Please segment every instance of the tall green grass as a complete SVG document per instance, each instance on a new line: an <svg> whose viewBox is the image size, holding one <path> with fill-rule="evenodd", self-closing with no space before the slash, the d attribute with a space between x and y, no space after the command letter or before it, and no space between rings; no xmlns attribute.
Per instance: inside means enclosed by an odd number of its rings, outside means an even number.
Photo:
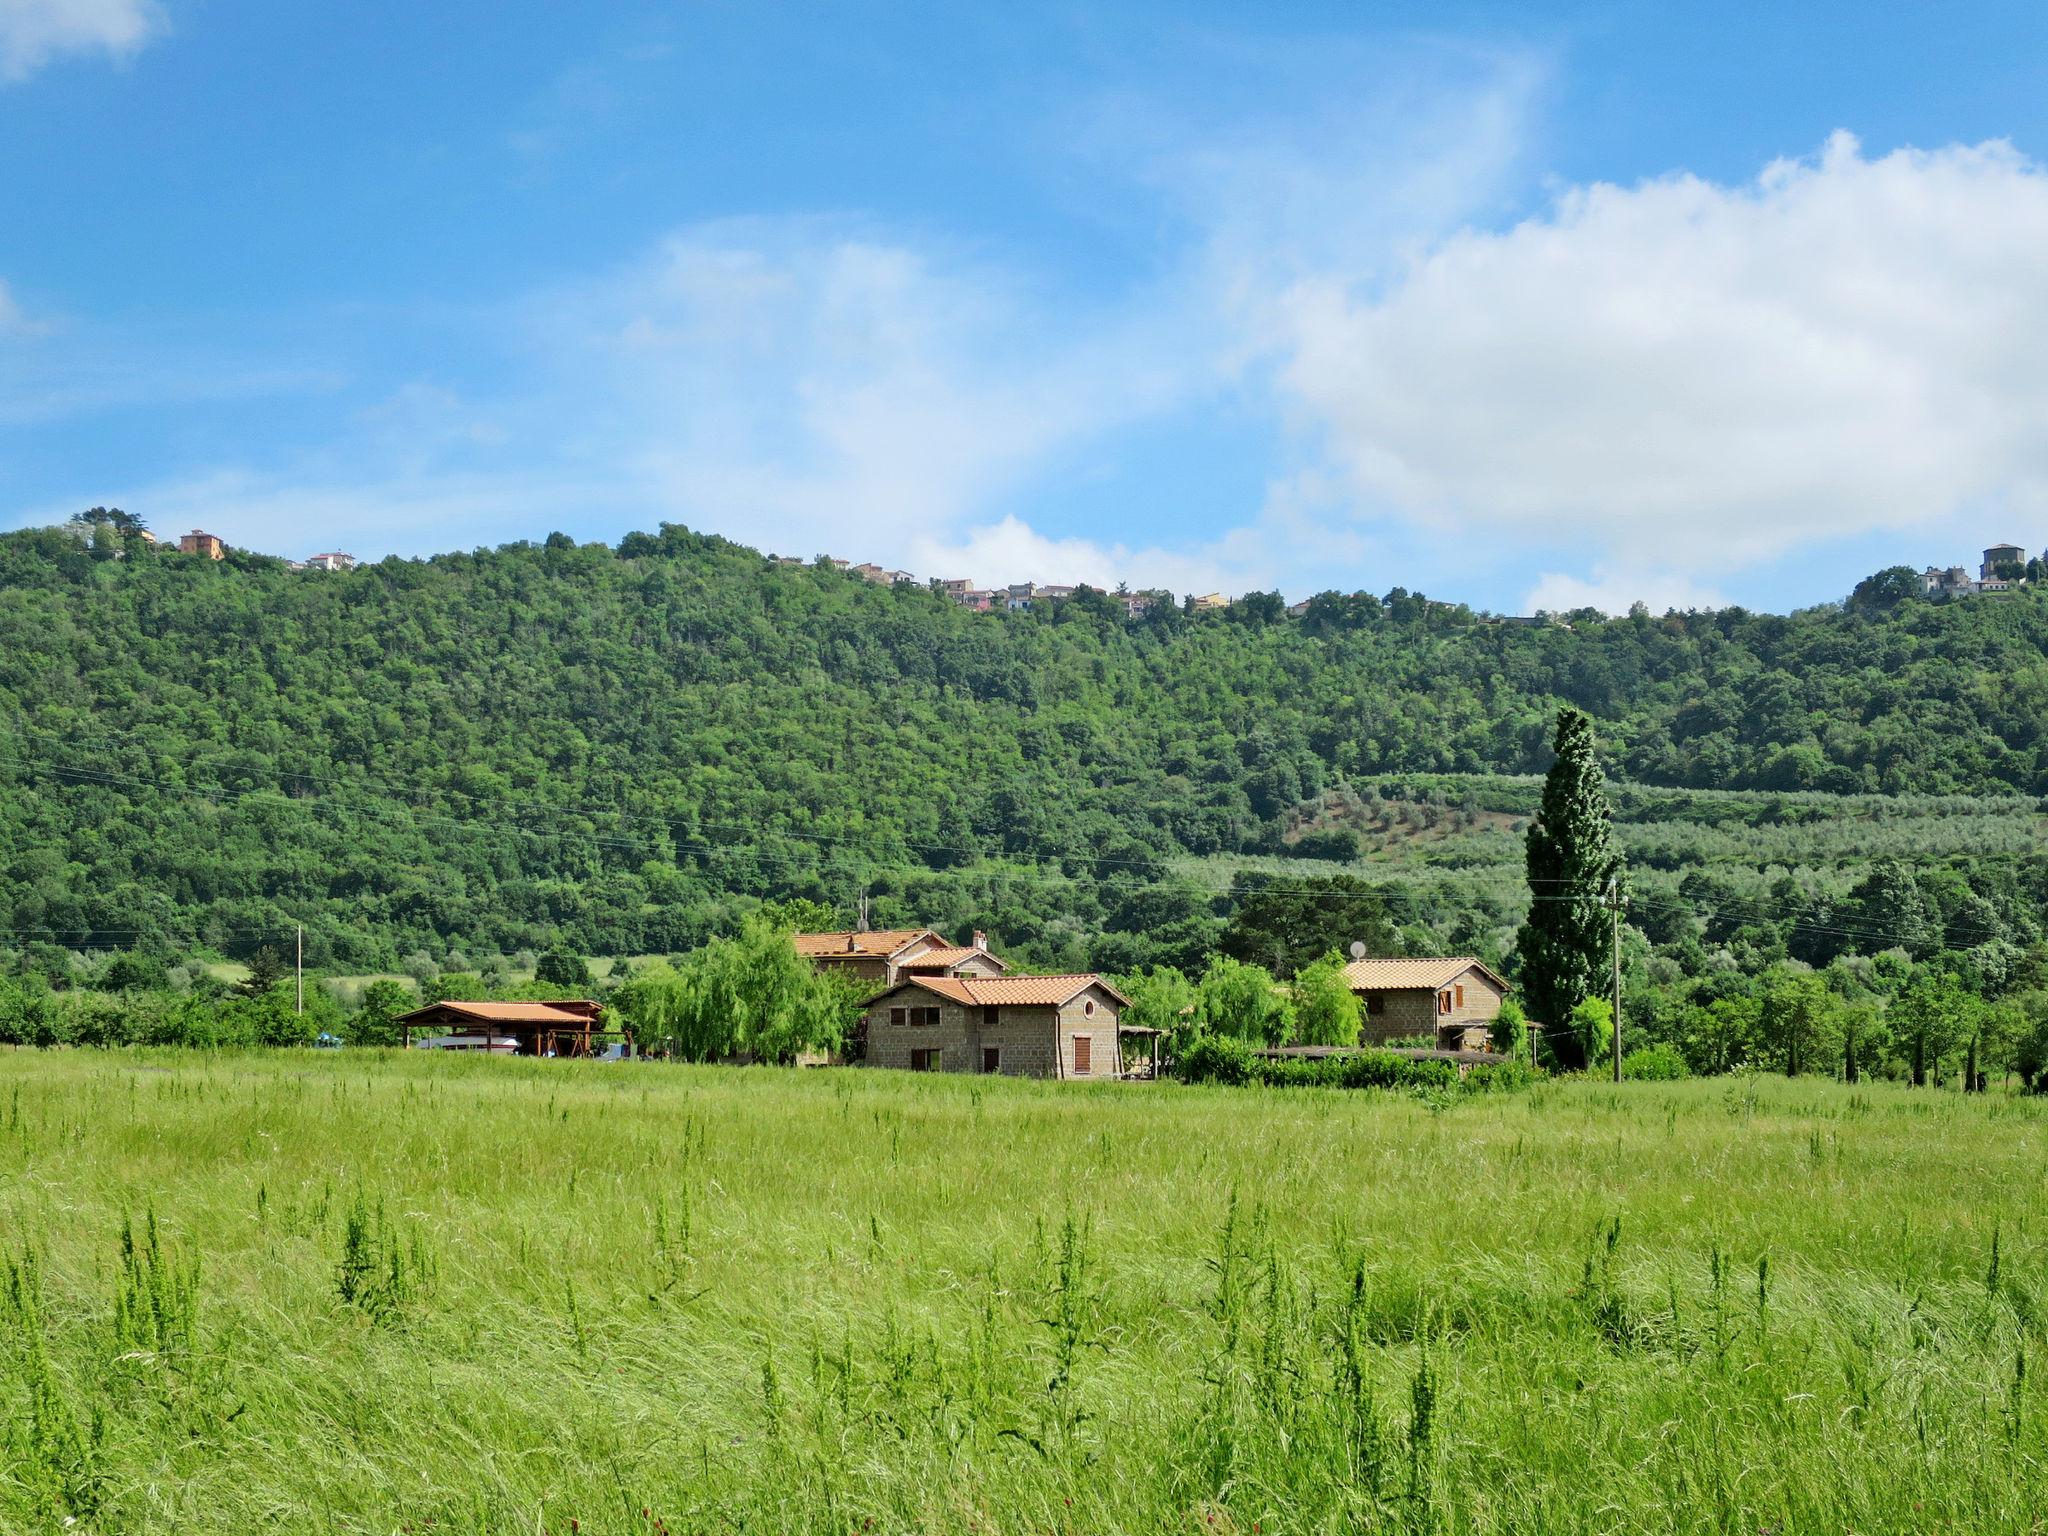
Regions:
<svg viewBox="0 0 2048 1536"><path fill-rule="evenodd" d="M0 1424L0 1530L211 1531L2025 1531L2048 1506L2041 1371L2048 1288L2040 1228L2048 1118L2031 1102L1764 1080L1627 1085L1561 1084L1437 1108L1378 1094L1042 1084L1004 1080L312 1054L222 1056L0 1054Z"/></svg>

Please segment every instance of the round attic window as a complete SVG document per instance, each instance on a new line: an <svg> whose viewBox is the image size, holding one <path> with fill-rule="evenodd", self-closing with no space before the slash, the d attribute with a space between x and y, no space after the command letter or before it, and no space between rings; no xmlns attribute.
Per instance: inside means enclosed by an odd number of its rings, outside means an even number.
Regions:
<svg viewBox="0 0 2048 1536"><path fill-rule="evenodd" d="M1084 1015L1092 1016L1095 1010L1095 1004L1093 1000L1089 999L1084 1002Z"/></svg>

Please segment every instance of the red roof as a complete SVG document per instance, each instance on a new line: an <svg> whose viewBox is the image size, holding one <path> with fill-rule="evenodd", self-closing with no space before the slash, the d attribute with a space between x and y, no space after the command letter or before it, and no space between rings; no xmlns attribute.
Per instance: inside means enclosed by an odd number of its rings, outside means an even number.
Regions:
<svg viewBox="0 0 2048 1536"><path fill-rule="evenodd" d="M888 958L922 938L944 947L946 941L931 929L912 930L848 930L819 933L796 933L791 937L798 954L815 959L846 958Z"/></svg>
<svg viewBox="0 0 2048 1536"><path fill-rule="evenodd" d="M1346 982L1352 990L1433 990L1443 987L1470 970L1478 970L1504 992L1508 989L1505 981L1474 956L1414 958L1369 958L1353 961L1345 967Z"/></svg>
<svg viewBox="0 0 2048 1536"><path fill-rule="evenodd" d="M998 968L1007 969L1006 964L984 948L973 946L942 946L922 951L903 962L906 967L922 968L932 966L944 968L959 965L977 957L992 961Z"/></svg>
<svg viewBox="0 0 2048 1536"><path fill-rule="evenodd" d="M1125 1005L1130 1001L1097 973L1072 973L1068 974L989 977L907 976L897 987L870 999L871 1003L904 987L917 987L967 1006L1062 1006L1093 986Z"/></svg>
<svg viewBox="0 0 2048 1536"><path fill-rule="evenodd" d="M429 1005L400 1016L395 1022L424 1024L454 1022L465 1019L488 1024L511 1024L581 1026L591 1023L604 1012L602 1005L592 1000L534 1001L469 1001L447 1000Z"/></svg>

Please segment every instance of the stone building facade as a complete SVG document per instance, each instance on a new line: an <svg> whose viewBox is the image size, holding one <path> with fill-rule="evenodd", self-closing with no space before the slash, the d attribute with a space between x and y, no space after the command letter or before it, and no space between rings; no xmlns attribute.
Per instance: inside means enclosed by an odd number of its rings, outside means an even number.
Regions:
<svg viewBox="0 0 2048 1536"><path fill-rule="evenodd" d="M1473 957L1361 959L1346 966L1346 980L1362 1004L1361 1045L1381 1045L1392 1039L1425 1037L1448 1049L1485 1049L1508 988L1504 980Z"/></svg>
<svg viewBox="0 0 2048 1536"><path fill-rule="evenodd" d="M888 1068L1082 1080L1117 1078L1120 1074L1119 1019L1127 1000L1097 974L1013 977L909 976L871 1000L864 1015L865 1065Z"/></svg>
<svg viewBox="0 0 2048 1536"><path fill-rule="evenodd" d="M991 976L1002 974L1008 966L987 949L985 934L976 931L969 945L955 945L934 930L852 930L820 933L799 933L792 936L796 950L819 967L883 986L891 986L911 974Z"/></svg>

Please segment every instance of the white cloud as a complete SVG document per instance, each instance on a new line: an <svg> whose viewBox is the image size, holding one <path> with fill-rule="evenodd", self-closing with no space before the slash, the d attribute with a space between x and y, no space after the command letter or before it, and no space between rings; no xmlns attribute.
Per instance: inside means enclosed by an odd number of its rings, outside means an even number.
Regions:
<svg viewBox="0 0 2048 1536"><path fill-rule="evenodd" d="M1672 610L1716 609L1726 605L1726 598L1717 591L1671 573L1616 570L1596 563L1591 580L1558 573L1546 573L1540 576L1524 602L1523 611L1560 613L1590 607L1611 615L1625 614L1635 602L1642 602L1652 613L1659 614Z"/></svg>
<svg viewBox="0 0 2048 1536"><path fill-rule="evenodd" d="M679 519L807 556L822 549L894 560L916 539L938 537L974 518L1050 458L1166 403L1185 385L1178 362L1133 320L1108 318L1094 335L1051 317L1007 273L879 237L808 221L745 221L689 230L667 241L654 258L576 294L550 296L531 311L542 346L605 399L602 434Z"/></svg>
<svg viewBox="0 0 2048 1536"><path fill-rule="evenodd" d="M116 59L126 59L165 28L167 18L155 0L0 0L0 82L20 82L52 59L69 53L102 52Z"/></svg>
<svg viewBox="0 0 2048 1536"><path fill-rule="evenodd" d="M965 577L985 586L1030 581L1042 583L1087 584L1112 592L1122 583L1136 590L1159 588L1181 593L1222 590L1234 594L1268 585L1274 578L1273 546L1252 529L1236 529L1212 541L1192 541L1180 548L1130 545L1075 536L1048 537L1013 515L951 537L917 535L907 548L913 569L936 576Z"/></svg>
<svg viewBox="0 0 2048 1536"><path fill-rule="evenodd" d="M27 335L36 329L14 298L8 284L0 279L0 339Z"/></svg>
<svg viewBox="0 0 2048 1536"><path fill-rule="evenodd" d="M1363 503L1442 528L1557 548L1566 536L1627 577L1547 578L1541 592L1651 596L1653 572L1734 572L1805 545L1870 529L1931 525L1967 509L2048 507L2048 262L2048 173L2003 143L1865 158L1852 138L1838 134L1815 160L1775 162L1751 185L1724 188L1689 176L1568 191L1547 214L1500 233L1468 231L1430 247L1377 292L1361 292L1340 273L1295 286L1284 382L1320 426Z"/></svg>

